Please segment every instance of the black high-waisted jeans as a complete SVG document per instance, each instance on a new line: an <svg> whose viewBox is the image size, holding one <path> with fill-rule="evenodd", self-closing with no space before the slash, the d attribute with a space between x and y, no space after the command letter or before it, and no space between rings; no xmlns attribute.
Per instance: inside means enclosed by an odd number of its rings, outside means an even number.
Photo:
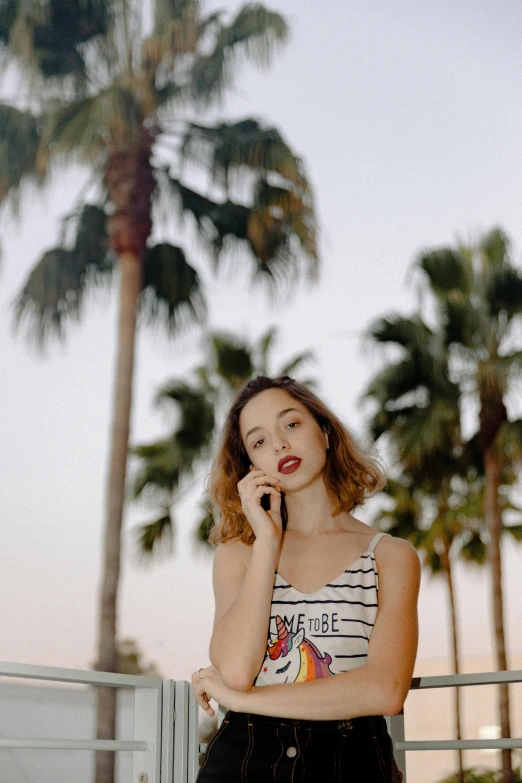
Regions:
<svg viewBox="0 0 522 783"><path fill-rule="evenodd" d="M391 739L387 731L385 719L381 716L361 717L348 720L302 720L270 717L229 710L215 733L209 741L196 783L400 783L402 777L395 764Z"/></svg>

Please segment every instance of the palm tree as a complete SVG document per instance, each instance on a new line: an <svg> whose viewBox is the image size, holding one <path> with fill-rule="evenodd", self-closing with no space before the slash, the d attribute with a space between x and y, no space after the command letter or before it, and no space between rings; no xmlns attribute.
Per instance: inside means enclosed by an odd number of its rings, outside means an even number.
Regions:
<svg viewBox="0 0 522 783"><path fill-rule="evenodd" d="M376 344L393 346L400 351L400 358L386 364L370 382L362 399L371 399L378 405L368 426L374 441L386 435L398 457L397 478L389 480L384 492L393 500L393 508L381 510L374 521L380 525L385 522L390 533L410 540L415 547L424 551L426 565L432 573L442 573L446 580L450 610L454 674L459 674L459 644L451 550L457 537L462 537L462 524L458 521L457 510L451 503L451 483L459 468L463 451L459 411L460 391L449 375L448 354L438 332L431 329L419 316L390 315L376 320L367 331L367 337ZM455 719L457 740L461 738L460 690L455 688ZM463 783L464 774L462 751L458 751L459 780Z"/></svg>
<svg viewBox="0 0 522 783"><path fill-rule="evenodd" d="M25 89L12 101L0 102L0 200L15 207L30 186L46 184L53 169L80 162L91 173L86 188L64 223L59 245L45 252L28 277L17 301L17 316L40 342L52 334L63 334L66 323L80 314L86 294L118 270L120 287L117 359L110 458L105 517L105 558L101 588L98 663L105 672L117 669L116 616L120 563L120 538L123 514L137 314L172 331L204 317L204 301L199 277L181 246L150 242L154 216L164 215L166 206L193 220L200 238L217 265L233 246L245 249L255 278L271 281L274 286L305 268L313 275L317 260L313 203L304 167L277 130L252 119L204 125L200 112L217 104L234 81L237 64L245 59L266 66L277 46L286 40L288 31L284 18L259 4L246 4L228 21L220 10L204 15L199 0L156 0L152 4L152 30L145 32L143 3L135 0L12 0L0 7L0 39L3 64L13 66ZM99 689L98 738L113 738L115 730L115 695L112 689ZM96 783L111 783L115 760L110 752L97 753ZM199 166L205 174L206 188L200 193L185 176L186 164ZM198 111L198 122L191 121L190 112Z"/></svg>
<svg viewBox="0 0 522 783"><path fill-rule="evenodd" d="M134 495L152 502L157 510L155 519L139 527L137 533L140 551L147 557L158 552L163 547L171 551L175 524L173 510L181 494L202 480L202 473L208 469L208 461L226 411L236 393L247 380L259 374L270 375L270 356L277 339L277 330L272 327L253 342L226 332L211 332L204 339L204 363L195 369L190 380L171 380L160 389L156 398L157 404L176 414L176 425L169 435L156 442L137 446L134 451L139 463L134 480ZM195 542L211 552L208 537L213 520L208 498L201 501L201 517L195 529ZM299 372L304 364L315 358L309 350L293 357L273 372L275 376ZM309 386L314 386L313 379L302 379Z"/></svg>
<svg viewBox="0 0 522 783"><path fill-rule="evenodd" d="M512 445L520 440L522 421L509 421L506 405L506 395L520 377L522 351L516 348L516 329L522 317L522 273L512 262L508 238L500 228L495 228L480 238L476 246L444 247L421 252L416 263L426 287L434 296L438 309L438 317L444 331L444 341L454 358L455 371L463 388L477 396L479 403L479 422L477 442L484 468L485 486L483 511L488 533L488 556L492 578L492 596L497 664L499 671L508 669L505 645L502 582L501 536L502 528L501 489L504 466L508 457L502 444L511 444L512 455L520 454L520 448ZM499 686L499 708L502 737L510 737L509 691L506 683ZM503 783L511 782L511 750L502 750Z"/></svg>

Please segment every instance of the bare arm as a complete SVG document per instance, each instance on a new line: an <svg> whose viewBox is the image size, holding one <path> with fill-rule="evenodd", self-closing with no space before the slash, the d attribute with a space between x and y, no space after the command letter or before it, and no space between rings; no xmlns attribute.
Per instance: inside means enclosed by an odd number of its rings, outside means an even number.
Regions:
<svg viewBox="0 0 522 783"><path fill-rule="evenodd" d="M211 661L226 684L235 690L245 691L252 687L253 682L261 666L266 652L275 567L277 560L278 542L255 542L252 547L250 563L245 567L244 543L237 541L219 545L215 554L213 577L215 600L215 618L209 653Z"/></svg>
<svg viewBox="0 0 522 783"><path fill-rule="evenodd" d="M366 715L391 715L400 712L411 683L418 642L417 601L420 584L420 562L417 553L409 543L399 539L387 539L382 542L377 560L379 572L379 606L375 624L370 638L367 663L350 671L302 683L292 683L255 687L245 693L235 694L233 710L282 717L325 720L346 719Z"/></svg>

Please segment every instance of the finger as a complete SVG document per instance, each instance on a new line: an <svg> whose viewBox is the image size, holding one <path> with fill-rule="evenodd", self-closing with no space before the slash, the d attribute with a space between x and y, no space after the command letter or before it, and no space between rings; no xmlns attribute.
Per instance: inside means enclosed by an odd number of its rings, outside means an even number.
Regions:
<svg viewBox="0 0 522 783"><path fill-rule="evenodd" d="M276 477L273 477L262 474L262 475L250 478L248 478L248 481L244 479L238 484L238 490L245 492L249 490L254 487L260 486L264 484L272 484L279 483L280 479Z"/></svg>
<svg viewBox="0 0 522 783"><path fill-rule="evenodd" d="M207 694L203 692L202 697L203 695L203 707L206 711L208 715L212 717L214 714L214 710L210 705L210 700Z"/></svg>
<svg viewBox="0 0 522 783"><path fill-rule="evenodd" d="M256 475L263 475L264 473L265 472L259 469L255 469L251 468L251 469L248 474L247 474L238 482L237 487L242 482Z"/></svg>
<svg viewBox="0 0 522 783"><path fill-rule="evenodd" d="M194 694L198 703L203 709L208 710L209 705L208 700L208 696L203 690L201 686L194 688Z"/></svg>
<svg viewBox="0 0 522 783"><path fill-rule="evenodd" d="M276 514L280 515L281 511L282 493L278 492L271 500L270 505L270 509L268 513L272 514Z"/></svg>
<svg viewBox="0 0 522 783"><path fill-rule="evenodd" d="M271 487L266 485L264 485L257 488L253 494L252 498L260 501L264 495L269 495L272 497L280 499L281 495L280 491L276 488Z"/></svg>

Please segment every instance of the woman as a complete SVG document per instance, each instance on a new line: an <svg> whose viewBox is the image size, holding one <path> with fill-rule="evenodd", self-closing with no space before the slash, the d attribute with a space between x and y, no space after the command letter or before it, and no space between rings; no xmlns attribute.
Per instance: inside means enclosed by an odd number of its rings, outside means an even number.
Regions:
<svg viewBox="0 0 522 783"><path fill-rule="evenodd" d="M383 716L399 713L410 687L417 647L417 600L420 582L420 563L416 551L407 541L377 532L350 513L386 481L376 462L362 452L340 421L310 390L286 376L274 380L261 376L247 383L230 409L211 479L210 494L221 515L210 539L217 544L214 563L215 619L209 654L212 665L194 672L192 682L198 703L212 717L211 698L228 711L209 744L196 783L231 783L269 781L288 783L350 781L367 783L400 780Z"/></svg>

